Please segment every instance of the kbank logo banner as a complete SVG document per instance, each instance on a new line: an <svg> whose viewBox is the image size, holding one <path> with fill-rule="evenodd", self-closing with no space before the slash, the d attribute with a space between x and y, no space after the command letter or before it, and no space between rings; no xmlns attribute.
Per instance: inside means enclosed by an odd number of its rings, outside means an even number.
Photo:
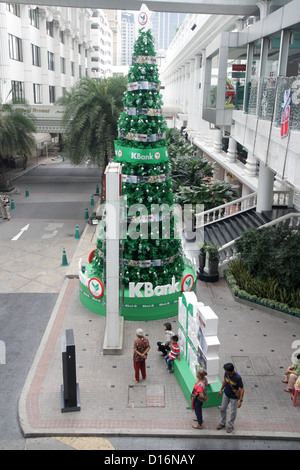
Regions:
<svg viewBox="0 0 300 470"><path fill-rule="evenodd" d="M192 290L194 285L194 279L192 275L186 275L182 281L176 282L175 277L173 276L171 284L164 285L153 287L153 284L150 282L140 282L136 283L132 282L129 283L129 297L134 298L134 297L143 298L147 298L155 296L163 296L173 294L180 292L188 292Z"/></svg>

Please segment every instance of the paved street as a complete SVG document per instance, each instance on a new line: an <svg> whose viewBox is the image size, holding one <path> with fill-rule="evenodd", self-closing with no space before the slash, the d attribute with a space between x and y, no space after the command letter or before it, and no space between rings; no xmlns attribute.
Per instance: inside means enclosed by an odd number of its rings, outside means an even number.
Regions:
<svg viewBox="0 0 300 470"><path fill-rule="evenodd" d="M289 395L283 391L282 376L300 340L300 320L263 311L253 305L245 305L234 300L224 280L210 285L197 281L197 299L211 306L219 318L220 364L232 360L243 377L246 391L243 406L239 411L234 433L228 437L225 432L215 431L221 415L218 408L204 408L204 429L200 431L191 428L193 415L174 376L166 373L164 362L156 350L155 343L162 337L164 320L145 322L124 322L124 350L121 356L104 356L102 352L105 319L90 312L81 305L78 294L78 262L81 257L86 264L88 255L96 244L96 229L84 221L85 206L91 209L90 196L95 190L95 176L81 168L83 181L73 173L68 181L68 164L50 163L32 171L17 180L20 193L14 196L16 206L11 221L0 223L1 258L0 273L0 338L7 346L6 364L0 364L0 393L1 431L0 448L55 449L129 449L188 450L215 449L300 448L300 407L293 407ZM61 354L61 338L67 328L75 330L77 374L80 389L81 411L72 413L60 413L60 388L62 381ZM144 328L152 346L147 363L147 381L136 386L133 381L132 347L136 327ZM62 248L66 249L69 265L61 266ZM58 187L59 168L67 181ZM74 238L74 228L77 223L80 229L80 241ZM12 240L28 223L29 227L16 241ZM154 396L158 389L160 394L160 406L155 405ZM77 213L74 207L68 211L68 204L78 204ZM176 331L177 323L176 317L170 320ZM51 176L51 183L47 183L47 167ZM30 189L30 196L25 198L26 186ZM52 212L53 203L57 208L57 214ZM44 185L40 185L39 177L44 179Z"/></svg>

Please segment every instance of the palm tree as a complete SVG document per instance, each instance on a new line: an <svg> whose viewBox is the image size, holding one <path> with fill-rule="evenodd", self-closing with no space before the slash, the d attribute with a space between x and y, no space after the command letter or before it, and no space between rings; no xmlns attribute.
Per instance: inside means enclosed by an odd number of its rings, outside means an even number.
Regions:
<svg viewBox="0 0 300 470"><path fill-rule="evenodd" d="M9 180L5 177L4 166L4 161L15 155L21 155L26 160L32 153L35 147L35 141L33 135L36 130L33 116L29 111L26 103L22 103L22 108L16 107L12 103L7 103L0 106L0 178L0 189L5 191L12 189Z"/></svg>
<svg viewBox="0 0 300 470"><path fill-rule="evenodd" d="M58 100L58 104L65 106L64 121L66 127L65 138L65 151L72 163L79 164L89 161L99 167L103 167L107 164L109 156L114 155L114 141L117 136L117 122L122 106L122 99L126 86L127 80L123 77L112 77L108 79L93 79L86 77L78 82L64 97Z"/></svg>

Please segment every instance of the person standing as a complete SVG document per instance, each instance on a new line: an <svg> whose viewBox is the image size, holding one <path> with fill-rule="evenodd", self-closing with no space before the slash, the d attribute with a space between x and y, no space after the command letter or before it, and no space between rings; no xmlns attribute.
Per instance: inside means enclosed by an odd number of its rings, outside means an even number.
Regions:
<svg viewBox="0 0 300 470"><path fill-rule="evenodd" d="M224 379L219 393L219 397L221 397L224 388L224 392L221 407L221 421L217 427L218 431L226 426L226 421L227 409L230 403L230 417L227 428L228 433L232 432L234 428L234 424L237 414L237 409L241 407L242 405L244 393L244 387L242 379L240 375L235 371L232 363L227 363L223 365L224 371Z"/></svg>
<svg viewBox="0 0 300 470"><path fill-rule="evenodd" d="M0 198L1 212L2 218L5 219L10 220L10 200L8 196L4 193L3 193Z"/></svg>
<svg viewBox="0 0 300 470"><path fill-rule="evenodd" d="M192 393L192 409L195 411L196 417L194 420L198 423L193 425L193 428L198 429L203 429L202 405L207 401L207 381L206 377L207 373L205 370L198 370L196 374L197 380L194 386Z"/></svg>
<svg viewBox="0 0 300 470"><path fill-rule="evenodd" d="M147 354L150 349L150 345L148 340L145 336L144 330L140 329L136 329L136 335L137 339L134 342L133 350L134 348L133 358L134 367L135 375L134 380L137 384L139 381L140 371L144 381L146 378L146 362Z"/></svg>

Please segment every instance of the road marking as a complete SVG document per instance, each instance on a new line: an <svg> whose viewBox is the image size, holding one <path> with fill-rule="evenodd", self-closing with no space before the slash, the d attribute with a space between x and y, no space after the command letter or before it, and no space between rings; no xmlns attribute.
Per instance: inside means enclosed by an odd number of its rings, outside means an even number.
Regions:
<svg viewBox="0 0 300 470"><path fill-rule="evenodd" d="M81 436L77 437L57 436L55 439L77 450L115 450L113 446L110 441L104 438L92 437L85 437Z"/></svg>
<svg viewBox="0 0 300 470"><path fill-rule="evenodd" d="M10 240L14 241L18 240L23 233L24 231L28 230L30 224L27 224L26 226L22 228L20 232L14 237Z"/></svg>
<svg viewBox="0 0 300 470"><path fill-rule="evenodd" d="M45 226L44 230L52 233L47 233L43 234L41 238L44 239L48 239L52 238L56 236L58 232L57 228L62 228L64 224L62 223L49 223Z"/></svg>

